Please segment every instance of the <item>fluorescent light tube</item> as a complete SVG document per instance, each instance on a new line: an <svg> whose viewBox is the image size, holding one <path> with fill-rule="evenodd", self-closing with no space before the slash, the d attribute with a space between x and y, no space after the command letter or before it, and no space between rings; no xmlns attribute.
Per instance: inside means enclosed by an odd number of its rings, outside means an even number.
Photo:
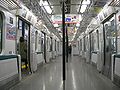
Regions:
<svg viewBox="0 0 120 90"><path fill-rule="evenodd" d="M44 1L43 4L44 8L46 9L47 13L51 14L52 13L52 9L50 7L47 1Z"/></svg>
<svg viewBox="0 0 120 90"><path fill-rule="evenodd" d="M82 4L86 4L89 5L90 4L90 0L83 0Z"/></svg>
<svg viewBox="0 0 120 90"><path fill-rule="evenodd" d="M78 23L77 22L76 27L80 27L80 24Z"/></svg>
<svg viewBox="0 0 120 90"><path fill-rule="evenodd" d="M58 24L54 24L54 27L59 27L59 25Z"/></svg>
<svg viewBox="0 0 120 90"><path fill-rule="evenodd" d="M81 13L85 12L85 11L87 7L87 5L82 5L80 11Z"/></svg>

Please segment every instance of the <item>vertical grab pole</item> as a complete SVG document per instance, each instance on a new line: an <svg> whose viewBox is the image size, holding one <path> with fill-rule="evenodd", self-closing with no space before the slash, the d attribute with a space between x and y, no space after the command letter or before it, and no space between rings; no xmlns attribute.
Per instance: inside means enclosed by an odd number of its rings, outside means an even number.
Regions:
<svg viewBox="0 0 120 90"><path fill-rule="evenodd" d="M65 84L66 76L66 72L65 69L66 71L65 66L65 62L66 64L65 57L65 51L66 53L65 46L65 9L64 5L65 7L64 3L65 5L64 0L62 2L62 27L63 33L62 31L63 35L63 51L62 49L63 55L63 90L65 90Z"/></svg>
<svg viewBox="0 0 120 90"><path fill-rule="evenodd" d="M68 40L68 36L67 25L66 26L66 61L68 64L68 42L69 44Z"/></svg>
<svg viewBox="0 0 120 90"><path fill-rule="evenodd" d="M63 35L63 80L65 80L66 79L65 74L65 13L64 4L64 0L63 0L62 5L62 23Z"/></svg>

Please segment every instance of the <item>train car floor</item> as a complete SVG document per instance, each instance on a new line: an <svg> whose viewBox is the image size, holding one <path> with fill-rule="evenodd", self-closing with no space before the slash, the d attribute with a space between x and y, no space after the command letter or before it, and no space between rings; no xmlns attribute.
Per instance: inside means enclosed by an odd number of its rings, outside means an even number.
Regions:
<svg viewBox="0 0 120 90"><path fill-rule="evenodd" d="M66 65L66 71L67 75L66 80L66 89L64 90L120 90L120 88L113 84L109 79L102 75L97 71L95 67L91 66L91 65L84 62L84 60L77 56L72 56L74 57L69 58L69 60L67 64ZM52 61L49 63L44 65L37 70L37 72L23 80L18 84L9 90L63 90L62 73L62 57L57 57L56 60Z"/></svg>
<svg viewBox="0 0 120 90"><path fill-rule="evenodd" d="M30 70L28 69L22 69L22 78L26 78L27 76L31 75Z"/></svg>

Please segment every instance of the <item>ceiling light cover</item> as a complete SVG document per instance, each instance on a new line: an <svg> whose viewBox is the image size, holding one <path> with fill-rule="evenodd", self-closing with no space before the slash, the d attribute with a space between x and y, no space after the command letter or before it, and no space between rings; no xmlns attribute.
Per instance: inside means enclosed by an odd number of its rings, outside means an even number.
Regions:
<svg viewBox="0 0 120 90"><path fill-rule="evenodd" d="M90 0L83 0L82 4L86 4L89 5L90 4Z"/></svg>
<svg viewBox="0 0 120 90"><path fill-rule="evenodd" d="M81 13L85 12L85 11L87 7L87 5L82 5L80 11Z"/></svg>
<svg viewBox="0 0 120 90"><path fill-rule="evenodd" d="M50 7L47 1L44 1L43 4L44 8L46 9L47 13L51 14L52 13L52 9Z"/></svg>

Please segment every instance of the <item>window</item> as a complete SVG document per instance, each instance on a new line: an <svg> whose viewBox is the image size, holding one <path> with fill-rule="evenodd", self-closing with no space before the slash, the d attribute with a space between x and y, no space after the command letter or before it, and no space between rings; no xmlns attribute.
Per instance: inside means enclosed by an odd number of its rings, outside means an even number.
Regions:
<svg viewBox="0 0 120 90"><path fill-rule="evenodd" d="M35 52L37 50L38 46L37 47L38 43L38 39L37 35L38 37L38 32L36 30L35 35Z"/></svg>
<svg viewBox="0 0 120 90"><path fill-rule="evenodd" d="M1 11L0 14L0 54L2 51L2 34L3 30L2 32L3 28L3 19Z"/></svg>
<svg viewBox="0 0 120 90"><path fill-rule="evenodd" d="M49 37L47 37L47 49L49 52Z"/></svg>
<svg viewBox="0 0 120 90"><path fill-rule="evenodd" d="M96 31L97 35L97 47L99 51L99 31L98 30Z"/></svg>
<svg viewBox="0 0 120 90"><path fill-rule="evenodd" d="M52 51L52 46L53 48L52 43L53 45L52 41L52 37L50 37L50 51Z"/></svg>
<svg viewBox="0 0 120 90"><path fill-rule="evenodd" d="M86 37L83 38L84 42L84 50L86 53L86 38L85 40Z"/></svg>
<svg viewBox="0 0 120 90"><path fill-rule="evenodd" d="M82 52L82 39L80 39L80 49Z"/></svg>
<svg viewBox="0 0 120 90"><path fill-rule="evenodd" d="M94 33L91 33L91 51L94 51L94 45L95 41L94 37Z"/></svg>
<svg viewBox="0 0 120 90"><path fill-rule="evenodd" d="M59 52L59 42L57 42L57 49Z"/></svg>
<svg viewBox="0 0 120 90"><path fill-rule="evenodd" d="M44 52L44 34L42 32L41 37L41 52Z"/></svg>
<svg viewBox="0 0 120 90"><path fill-rule="evenodd" d="M115 27L115 23L114 18L111 22L111 47L112 53L116 53L117 52L116 49L116 43L117 45L116 41L116 37L117 35Z"/></svg>
<svg viewBox="0 0 120 90"><path fill-rule="evenodd" d="M56 50L56 39L55 41L55 52Z"/></svg>

